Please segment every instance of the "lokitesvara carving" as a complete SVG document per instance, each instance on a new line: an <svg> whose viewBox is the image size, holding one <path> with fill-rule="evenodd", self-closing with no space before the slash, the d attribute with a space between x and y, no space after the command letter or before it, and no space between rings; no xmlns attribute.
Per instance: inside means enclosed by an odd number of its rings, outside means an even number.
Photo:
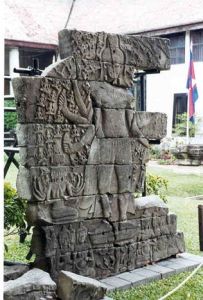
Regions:
<svg viewBox="0 0 203 300"><path fill-rule="evenodd" d="M150 141L159 140L166 135L166 115L161 113L139 112L135 111L135 100L129 89L133 83L133 73L135 69L169 69L169 56L168 41L163 39L131 36L125 36L103 33L93 33L71 30L62 30L59 34L59 47L62 60L50 66L38 77L21 77L13 80L19 124L18 133L21 166L18 177L18 193L28 200L27 220L34 228L29 256L36 254L34 266L48 270L54 280L61 270L70 271L90 277L102 278L139 267L157 261L184 251L183 233L178 233L176 228L177 220L175 214L168 214L168 209L159 198L150 196L135 198L135 194L141 193L144 187L146 164L148 158Z"/></svg>

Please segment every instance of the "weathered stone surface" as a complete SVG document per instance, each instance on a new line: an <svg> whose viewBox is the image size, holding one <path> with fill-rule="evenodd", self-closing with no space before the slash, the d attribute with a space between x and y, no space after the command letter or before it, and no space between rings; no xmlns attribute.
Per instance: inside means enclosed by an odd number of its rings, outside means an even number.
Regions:
<svg viewBox="0 0 203 300"><path fill-rule="evenodd" d="M99 81L103 82L104 81L109 83L115 86L123 87L125 88L132 87L133 81L134 67L129 65L118 64L114 64L109 62L104 62L94 61L83 59L76 59L73 57L68 57L52 65L44 70L42 76L67 80L74 79L82 81Z"/></svg>
<svg viewBox="0 0 203 300"><path fill-rule="evenodd" d="M4 263L4 281L12 280L16 279L21 276L28 271L29 271L29 265L25 264L19 264L5 265Z"/></svg>
<svg viewBox="0 0 203 300"><path fill-rule="evenodd" d="M76 165L78 164L82 165L87 163L92 142L95 135L95 130L93 125L86 125L48 124L20 124L17 129L18 137L18 144L20 148L20 160L21 164L27 167L40 166Z"/></svg>
<svg viewBox="0 0 203 300"><path fill-rule="evenodd" d="M86 165L88 166L80 165L75 166L62 167L32 167L29 171L23 167L20 168L17 179L17 186L19 195L26 199L34 201L50 201L67 200L71 197L85 195L108 194L120 194L128 192L143 191L144 182L145 166L139 165Z"/></svg>
<svg viewBox="0 0 203 300"><path fill-rule="evenodd" d="M168 232L175 233L176 229L176 216L173 214L167 215L169 209L162 205L161 201L155 206L148 206L147 210L144 206L137 206L137 197L136 199L132 193L124 193L122 194L109 194L85 196L70 197L66 200L62 199L55 202L50 201L36 202L31 202L28 207L27 212L27 219L30 225L57 224L65 224L68 222L83 221L87 219L105 218L111 222L130 220L134 220L139 219L139 223L143 219L147 219L151 218L152 222L150 223L158 233L154 233L158 236L160 232L159 225L160 227L159 218L163 216L164 224L162 222L162 231L163 229L166 235ZM149 196L147 201L149 201L154 197Z"/></svg>
<svg viewBox="0 0 203 300"><path fill-rule="evenodd" d="M19 123L62 123L85 124L91 124L93 112L92 107L92 101L90 97L90 86L88 82L79 82L76 80L59 80L54 78L34 77L19 77L12 80L16 103L18 118Z"/></svg>
<svg viewBox="0 0 203 300"><path fill-rule="evenodd" d="M139 219L133 219L129 221L123 221L111 223L110 221L103 219L97 219L85 220L78 222L72 222L62 224L58 223L58 225L54 224L51 226L45 226L41 225L42 230L35 229L34 238L38 239L40 244L42 242L45 247L45 253L47 257L49 257L57 254L57 249L61 249L60 252L62 256L65 252L90 250L98 248L113 247L113 245L120 246L124 246L130 243L142 242L147 240L164 236L174 235L176 233L170 226L167 216L163 216L161 217ZM36 245L33 245L33 252L35 253L40 249L35 249ZM40 239L43 235L45 239ZM44 225L47 223L44 220Z"/></svg>
<svg viewBox="0 0 203 300"><path fill-rule="evenodd" d="M95 300L103 298L106 292L106 286L95 279L89 278L82 276L66 271L62 271L59 273L58 280L58 296L59 296L61 300L83 300L81 299L90 300Z"/></svg>
<svg viewBox="0 0 203 300"><path fill-rule="evenodd" d="M104 82L90 81L90 86L91 94L93 102L93 105L98 108L106 108L119 109L117 108L123 109L127 108L129 109L133 109L135 108L136 100L130 93L130 92L124 89L112 86L111 84Z"/></svg>
<svg viewBox="0 0 203 300"><path fill-rule="evenodd" d="M95 116L96 136L100 138L127 137L132 137L139 138L142 144L147 147L148 141L146 140L159 140L163 138L166 134L166 123L167 119L165 114L160 113L140 112L134 112L133 110L115 109L101 109L97 108L95 111Z"/></svg>
<svg viewBox="0 0 203 300"><path fill-rule="evenodd" d="M28 200L27 219L29 225L34 226L32 240L28 258L35 254L34 266L48 270L53 278L57 279L58 273L63 270L91 277L102 278L130 270L184 251L183 235L176 232L177 221L175 214L169 214L166 206L157 196L135 199L134 196L143 191L146 166L148 160L149 144L164 137L166 133L166 115L159 113L135 112L135 101L128 88L132 86L134 68L147 70L168 68L168 48L165 40L151 38L111 35L104 33L93 34L74 31L64 31L64 50L69 56L46 69L40 77L22 77L14 79L13 83L19 120L18 135L21 165L17 181L18 195Z"/></svg>
<svg viewBox="0 0 203 300"><path fill-rule="evenodd" d="M140 218L141 217L147 217L151 216L152 213L154 217L155 216L159 216L168 214L168 209L166 205L158 196L154 195L150 195L148 196L135 198L134 200L135 210L141 212Z"/></svg>
<svg viewBox="0 0 203 300"><path fill-rule="evenodd" d="M156 69L160 70L169 69L170 65L170 58L168 46L170 42L166 39L152 38L141 36L133 36L109 34L103 32L93 33L82 31L62 29L59 33L59 50L61 58L72 56L76 58L80 58L92 60L99 60L99 61L133 65L137 69L141 69L145 70L152 69Z"/></svg>
<svg viewBox="0 0 203 300"><path fill-rule="evenodd" d="M36 269L36 268L29 271L17 279L8 281L4 284L4 299L7 300L14 300L19 299L17 300L41 299L39 298L48 299L56 299L56 286L55 282L51 279L49 274L39 269Z"/></svg>
<svg viewBox="0 0 203 300"><path fill-rule="evenodd" d="M40 166L54 166L61 165L65 166L82 164L116 164L120 165L129 164L145 164L148 160L148 149L141 143L140 139L134 138L108 138L103 139L95 138L95 130L93 125L69 125L65 124L61 125L57 124L52 125L48 124L21 124L17 126L18 139L18 143L20 150L20 160L21 164L27 167Z"/></svg>
<svg viewBox="0 0 203 300"><path fill-rule="evenodd" d="M59 271L62 270L67 270L84 276L88 276L98 278L104 278L110 276L110 275L133 270L136 268L147 265L150 263L158 261L184 251L184 243L182 234L170 234L161 236L143 241L133 243L131 242L122 246L108 246L100 248L94 248L90 250L74 251L69 251L63 246L61 249L57 244L57 236L54 231L56 229L52 227L48 230L52 232L49 236L51 247L46 246L47 252L44 253L46 261L49 260L50 271L53 278L56 278ZM32 249L34 254L39 248L37 245L37 249ZM37 255L42 257L42 252ZM69 242L67 238L63 240ZM35 262L37 266L37 259Z"/></svg>
<svg viewBox="0 0 203 300"><path fill-rule="evenodd" d="M120 165L127 164L145 164L149 159L149 152L147 147L141 142L139 138L95 138L92 143L88 160L87 164L116 164Z"/></svg>

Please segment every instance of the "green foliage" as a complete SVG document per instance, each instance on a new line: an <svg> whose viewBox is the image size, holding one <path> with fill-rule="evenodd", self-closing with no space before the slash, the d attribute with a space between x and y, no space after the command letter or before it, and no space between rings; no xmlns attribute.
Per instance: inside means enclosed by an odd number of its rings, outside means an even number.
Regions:
<svg viewBox="0 0 203 300"><path fill-rule="evenodd" d="M7 233L7 235L11 234L14 231L11 229L16 228L18 231L25 227L25 218L26 204L26 200L19 198L16 191L11 185L10 183L6 182L4 184L4 229L6 229Z"/></svg>
<svg viewBox="0 0 203 300"><path fill-rule="evenodd" d="M164 177L168 181L167 196L185 197L189 197L199 195L203 195L203 176L200 172L199 176L197 172L197 174L184 174L183 172L179 173L166 168L165 170L163 167L150 167L149 170L150 173L159 177L160 176ZM181 167L178 167L180 171L181 171Z"/></svg>
<svg viewBox="0 0 203 300"><path fill-rule="evenodd" d="M168 180L162 177L157 175L147 174L146 181L146 185L147 193L148 195L153 194L157 195L165 202L167 202L166 194L168 186Z"/></svg>
<svg viewBox="0 0 203 300"><path fill-rule="evenodd" d="M161 165L174 165L176 160L175 156L172 154L171 155L171 156L167 158L161 159L157 162Z"/></svg>
<svg viewBox="0 0 203 300"><path fill-rule="evenodd" d="M156 160L161 158L161 151L159 147L155 146L151 146L150 149L150 159L152 159Z"/></svg>
<svg viewBox="0 0 203 300"><path fill-rule="evenodd" d="M186 136L187 132L187 113L182 113L184 114L177 114L176 118L177 120L177 122L174 128L173 129L173 133L177 136ZM195 134L198 129L199 123L200 121L197 117L194 124L190 121L189 122L189 136L191 137L195 136Z"/></svg>
<svg viewBox="0 0 203 300"><path fill-rule="evenodd" d="M4 117L4 131L9 131L16 128L17 120L17 116L16 112L5 112ZM7 100L5 101L4 102L4 106L9 107L15 107L15 101L13 100Z"/></svg>
<svg viewBox="0 0 203 300"><path fill-rule="evenodd" d="M166 165L170 164L174 164L176 159L174 155L172 153L170 149L164 150L166 149L161 149L161 147L159 146L152 146L150 149L150 159L153 160L157 160L159 164L163 164Z"/></svg>

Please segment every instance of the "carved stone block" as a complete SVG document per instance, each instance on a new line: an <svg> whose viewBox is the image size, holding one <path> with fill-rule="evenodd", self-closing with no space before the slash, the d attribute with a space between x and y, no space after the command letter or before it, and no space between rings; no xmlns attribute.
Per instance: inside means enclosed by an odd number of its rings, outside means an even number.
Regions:
<svg viewBox="0 0 203 300"><path fill-rule="evenodd" d="M158 216L167 215L168 213L168 208L166 205L158 196L154 195L150 195L148 196L136 198L134 200L134 205L135 209L137 212L137 217L141 217L143 218L153 216Z"/></svg>
<svg viewBox="0 0 203 300"><path fill-rule="evenodd" d="M162 39L99 33L91 33L65 30L60 33L60 50L65 59L57 62L46 69L40 77L21 77L13 79L13 85L17 107L19 123L17 131L21 165L18 173L17 186L19 196L28 200L27 219L29 225L34 226L32 240L28 258L36 254L34 265L49 272L55 280L58 274L62 270L97 278L102 278L139 267L184 251L183 235L176 232L177 221L175 214L168 214L168 207L156 196L134 198L137 194L143 191L150 142L159 141L166 135L166 114L135 111L135 100L128 88L132 86L134 69L153 70L167 69L169 65L169 56L168 41Z"/></svg>
<svg viewBox="0 0 203 300"><path fill-rule="evenodd" d="M176 216L173 214L168 215L168 209L164 203L158 198L155 204L152 199L157 197L155 196L147 196L148 203L147 208L141 203L137 204L143 198L135 198L134 194L128 193L124 193L122 194L109 194L85 196L69 197L65 201L64 199L57 201L30 202L27 209L27 219L30 225L34 226L39 225L52 224L65 224L69 222L82 221L86 219L92 219L103 218L111 222L131 220L135 223L134 219L143 219L152 218L152 225L155 237L161 234L176 233ZM159 217L163 216L165 221L160 224ZM139 232L139 236L138 240L141 240L141 232ZM149 205L151 200L151 206Z"/></svg>
<svg viewBox="0 0 203 300"><path fill-rule="evenodd" d="M57 237L50 236L50 242L49 246L52 251L48 250L50 248L46 247L47 251L45 252L46 258L49 262L49 266L52 277L56 278L59 271L62 270L70 271L85 276L90 276L96 278L103 278L123 272L132 270L174 255L180 252L183 252L185 247L184 244L183 235L179 233L176 234L162 235L158 237L148 239L143 241L126 243L126 244L118 246L106 245L106 247L92 249L90 250L75 251L67 252L66 248L54 247L53 244ZM58 238L61 236L58 233ZM63 240L66 241L67 237ZM51 244L51 238L53 241Z"/></svg>
<svg viewBox="0 0 203 300"><path fill-rule="evenodd" d="M107 289L105 285L101 284L99 281L72 273L70 272L65 271L61 271L59 274L58 279L58 295L61 299L66 300L80 300L84 299L89 300L95 299L93 300L98 300L104 297L105 294Z"/></svg>
<svg viewBox="0 0 203 300"><path fill-rule="evenodd" d="M99 138L128 137L126 136L132 137L139 138L142 144L147 147L148 145L148 140L159 140L163 138L166 134L166 122L167 118L165 114L160 113L142 112L134 112L133 110L115 109L103 109L95 108L95 116L96 136Z"/></svg>
<svg viewBox="0 0 203 300"><path fill-rule="evenodd" d="M101 139L95 138L95 130L93 125L70 125L31 124L20 124L17 128L17 133L20 132L18 136L18 144L20 148L20 163L26 167L41 166L73 165L92 164L144 164L148 161L148 149L136 138L115 138Z"/></svg>
<svg viewBox="0 0 203 300"><path fill-rule="evenodd" d="M169 43L168 39L152 38L141 36L133 36L109 34L103 32L93 33L82 31L62 29L59 33L59 50L61 58L65 58L73 55L76 59L80 58L92 60L98 60L104 62L109 62L132 65L136 68L145 70L152 69L156 69L161 70L170 68L170 57L168 47Z"/></svg>
<svg viewBox="0 0 203 300"><path fill-rule="evenodd" d="M90 97L90 86L88 82L79 82L76 80L60 80L53 78L49 78L41 77L37 78L33 77L19 77L12 80L15 96L18 119L19 123L57 123L90 124L92 120L93 111L92 108L92 101Z"/></svg>
<svg viewBox="0 0 203 300"><path fill-rule="evenodd" d="M101 138L95 138L92 143L88 160L87 164L116 164L120 165L127 164L145 164L148 160L149 153L148 148L141 143L140 139L134 138L105 138L99 139Z"/></svg>
<svg viewBox="0 0 203 300"><path fill-rule="evenodd" d="M71 197L81 196L82 195L111 194L120 194L128 192L135 192L142 191L144 186L144 182L145 166L141 165L86 165L88 166L80 165L75 166L61 167L48 167L44 166L40 167L32 167L29 171L23 167L20 168L17 179L17 186L19 195L23 198L34 201L48 201L55 202L62 199L67 200Z"/></svg>
<svg viewBox="0 0 203 300"><path fill-rule="evenodd" d="M93 102L93 105L98 108L106 108L119 109L117 108L124 109L126 108L131 109L135 109L136 100L130 93L130 92L122 88L116 87L111 85L111 84L104 82L90 81L90 86L91 94Z"/></svg>
<svg viewBox="0 0 203 300"><path fill-rule="evenodd" d="M80 164L78 165L86 164L88 160L91 144L95 134L95 130L93 125L86 125L48 124L20 124L17 129L18 139L18 144L20 148L20 160L21 164L27 167L40 166L75 165Z"/></svg>
<svg viewBox="0 0 203 300"><path fill-rule="evenodd" d="M118 64L114 64L110 62L101 62L92 60L92 61L84 59L76 59L73 57L69 57L56 63L45 69L41 76L52 78L56 78L64 80L71 79L76 79L82 81L99 81L103 82L104 81L116 86L127 88L132 87L133 83L133 79L134 67L129 65ZM74 69L74 77L71 76ZM70 67L70 65L74 65L74 68Z"/></svg>
<svg viewBox="0 0 203 300"><path fill-rule="evenodd" d="M65 255L66 252L75 252L88 251L95 249L110 248L114 246L119 247L125 247L130 244L135 243L145 242L142 246L146 244L148 240L156 239L162 236L174 236L175 232L171 228L167 216L163 216L159 217L154 217L139 219L132 219L128 221L111 222L110 220L104 218L79 221L73 220L63 224L60 223L46 226L41 225L41 229L38 227L35 228L32 246L32 251L39 256L42 254L42 250L44 247L44 255L47 257L51 257L57 255Z"/></svg>

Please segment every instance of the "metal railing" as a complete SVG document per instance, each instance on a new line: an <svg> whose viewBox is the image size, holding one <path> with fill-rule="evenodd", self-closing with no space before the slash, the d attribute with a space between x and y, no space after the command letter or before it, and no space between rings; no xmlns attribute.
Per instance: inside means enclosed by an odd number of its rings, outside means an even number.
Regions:
<svg viewBox="0 0 203 300"><path fill-rule="evenodd" d="M4 132L4 153L6 154L7 158L7 160L4 166L4 178L5 178L12 163L18 168L19 168L19 164L15 157L15 153L19 153L19 149L17 146L17 140L16 133L14 132ZM14 107L4 106L4 113L16 113L16 108ZM4 104L5 102L6 101L10 101L15 100L13 95L4 95ZM10 81L12 77L8 76L4 76L4 79Z"/></svg>

